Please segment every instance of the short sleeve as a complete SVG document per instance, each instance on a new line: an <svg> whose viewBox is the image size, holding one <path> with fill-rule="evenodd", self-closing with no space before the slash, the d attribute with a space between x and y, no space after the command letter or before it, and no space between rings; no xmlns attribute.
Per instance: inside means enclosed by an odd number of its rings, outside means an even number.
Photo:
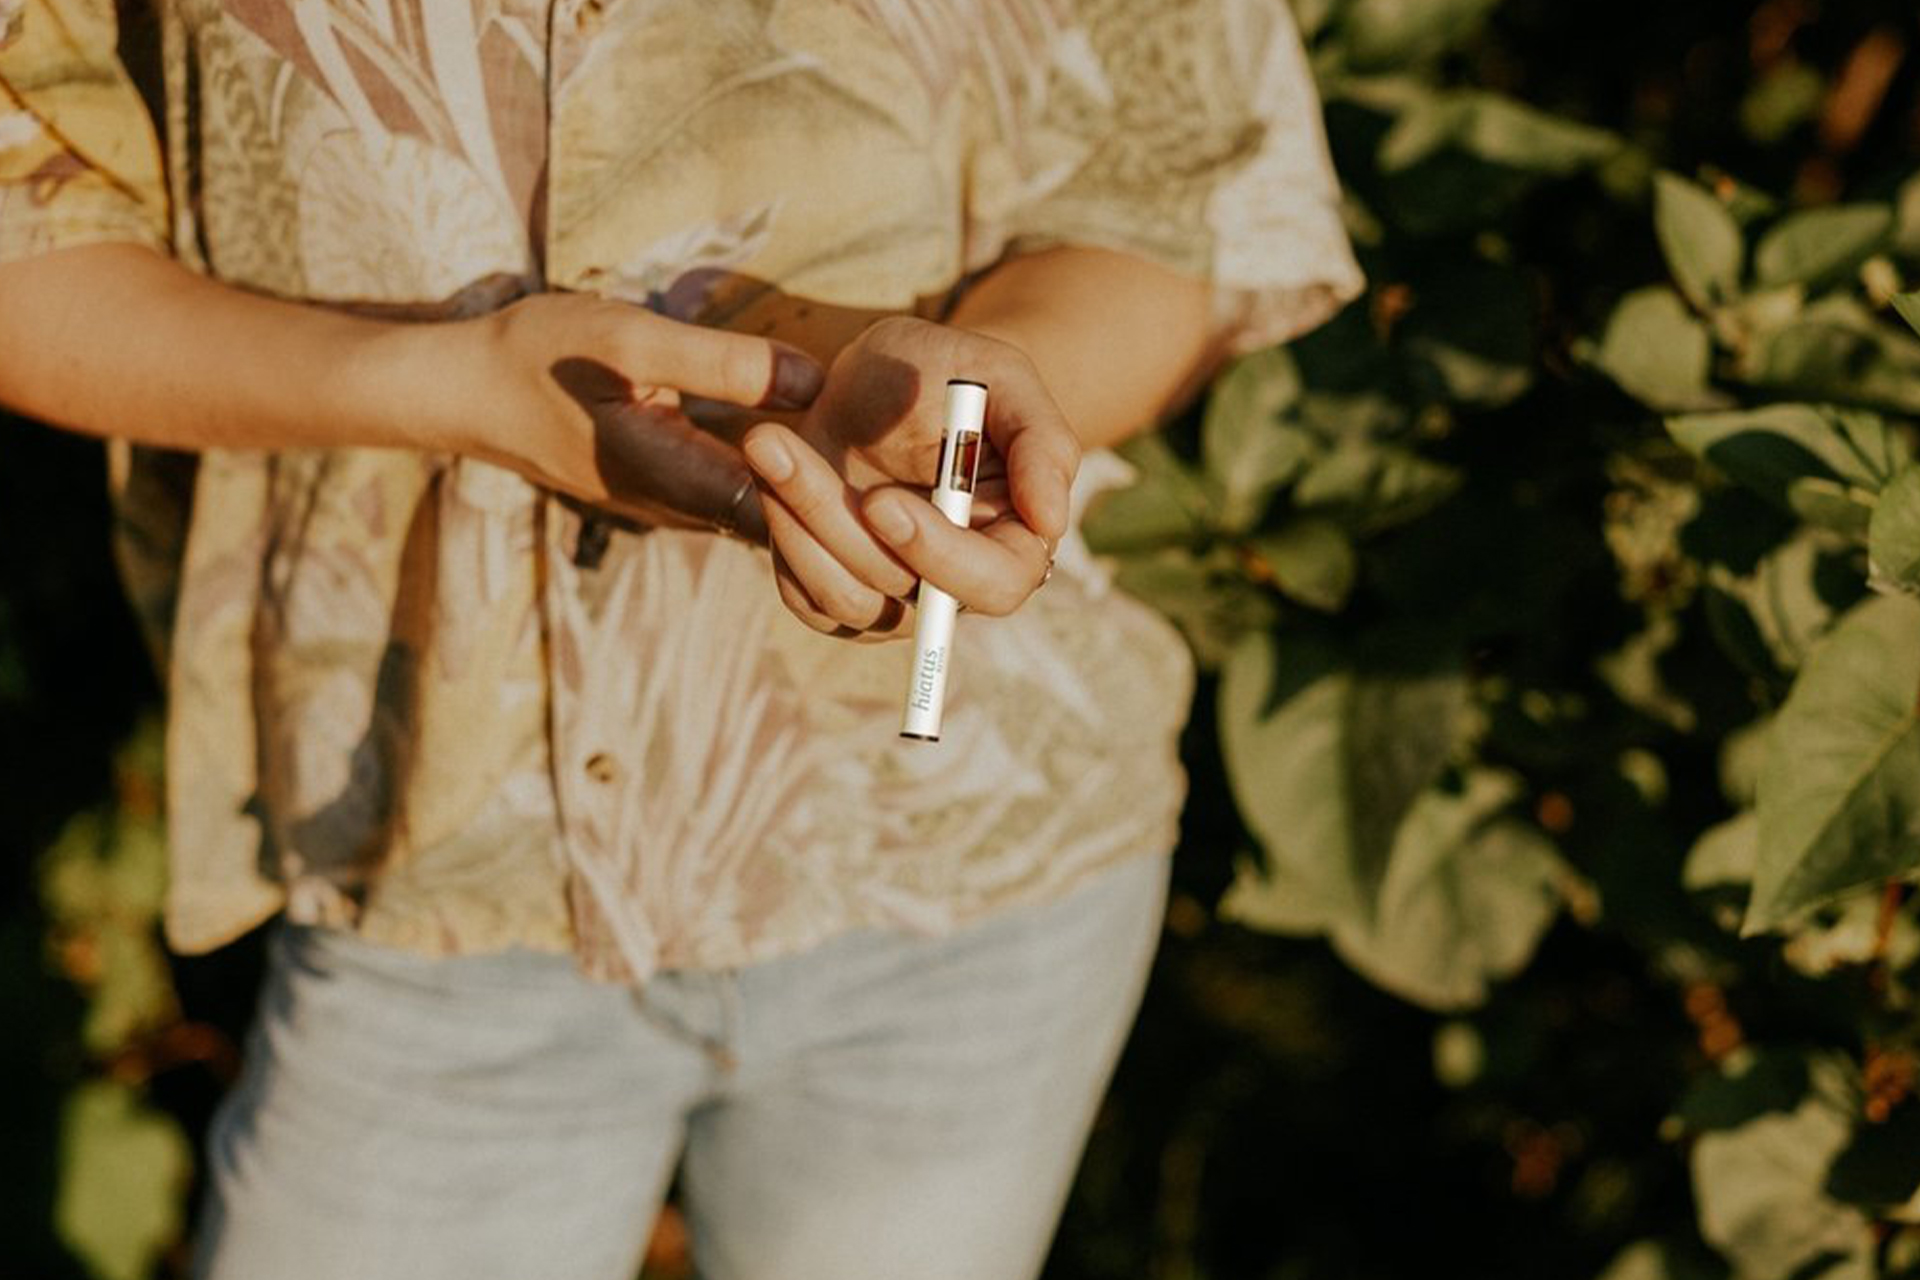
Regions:
<svg viewBox="0 0 1920 1280"><path fill-rule="evenodd" d="M113 0L0 0L0 262L81 244L126 240L166 250L167 215L159 152L150 115L116 54L117 25Z"/></svg>
<svg viewBox="0 0 1920 1280"><path fill-rule="evenodd" d="M977 270L1004 254L1063 244L1083 244L1129 252L1212 283L1220 339L1235 354L1286 340L1319 324L1360 293L1364 283L1340 216L1340 203L1315 90L1296 26L1283 0L1077 0L1050 6L1058 20L1042 61L1009 70L1007 58L986 55L975 117L982 122L968 161L967 266Z"/></svg>

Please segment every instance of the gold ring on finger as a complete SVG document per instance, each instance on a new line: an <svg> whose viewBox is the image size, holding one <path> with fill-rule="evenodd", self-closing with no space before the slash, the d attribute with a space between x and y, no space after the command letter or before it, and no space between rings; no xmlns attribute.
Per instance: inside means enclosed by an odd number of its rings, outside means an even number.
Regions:
<svg viewBox="0 0 1920 1280"><path fill-rule="evenodd" d="M720 516L715 519L713 523L716 531L724 536L738 537L740 504L754 487L754 479L749 475L743 479Z"/></svg>

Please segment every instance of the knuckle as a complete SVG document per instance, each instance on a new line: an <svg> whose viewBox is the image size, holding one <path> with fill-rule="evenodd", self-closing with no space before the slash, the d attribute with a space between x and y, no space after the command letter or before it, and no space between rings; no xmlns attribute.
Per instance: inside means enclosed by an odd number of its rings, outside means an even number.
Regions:
<svg viewBox="0 0 1920 1280"><path fill-rule="evenodd" d="M797 463L793 474L780 487L781 497L798 518L810 528L817 528L824 517L830 515L835 496L803 462Z"/></svg>
<svg viewBox="0 0 1920 1280"><path fill-rule="evenodd" d="M928 323L918 317L907 315L889 315L875 321L863 331L862 337L875 343L884 343L910 335Z"/></svg>
<svg viewBox="0 0 1920 1280"><path fill-rule="evenodd" d="M1060 425L1061 447L1064 460L1071 470L1077 471L1084 456L1084 449L1078 436L1071 428L1069 424L1063 419Z"/></svg>
<svg viewBox="0 0 1920 1280"><path fill-rule="evenodd" d="M651 314L636 309L630 313L608 309L590 317L599 346L620 371L638 379L651 380L662 353L662 335L650 322Z"/></svg>
<svg viewBox="0 0 1920 1280"><path fill-rule="evenodd" d="M1037 377L1037 372L1029 355L1024 349L1005 339L986 335L978 335L981 345L980 358L984 359L996 377L1005 380L1023 380Z"/></svg>

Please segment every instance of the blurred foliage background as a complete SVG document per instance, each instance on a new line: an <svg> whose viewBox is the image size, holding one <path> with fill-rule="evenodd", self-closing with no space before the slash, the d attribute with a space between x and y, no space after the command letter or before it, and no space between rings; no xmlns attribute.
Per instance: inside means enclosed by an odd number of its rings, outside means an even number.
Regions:
<svg viewBox="0 0 1920 1280"><path fill-rule="evenodd" d="M1911 6L1862 0L1298 0L1371 290L1326 330L1238 364L1191 415L1129 451L1140 481L1094 510L1088 534L1130 588L1178 621L1205 669L1186 743L1193 784L1163 955L1048 1268L1053 1280L1315 1280L1447 1274L1623 1280L1841 1280L1920 1275L1920 1035L1912 1010L1920 942L1907 887L1920 860L1920 339L1900 321L1920 276L1920 25ZM0 1027L0 1084L15 1111L0 1137L0 1254L6 1274L132 1280L181 1274L198 1136L235 1067L259 959L249 942L193 961L165 956L153 935L160 876L158 696L113 582L99 450L10 423L0 491ZM664 1232L650 1272L685 1273L684 1251Z"/></svg>

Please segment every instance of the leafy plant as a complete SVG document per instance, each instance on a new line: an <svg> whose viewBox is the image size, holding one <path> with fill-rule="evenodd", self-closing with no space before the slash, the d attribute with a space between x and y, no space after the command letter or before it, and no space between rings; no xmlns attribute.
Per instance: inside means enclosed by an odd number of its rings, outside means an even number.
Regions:
<svg viewBox="0 0 1920 1280"><path fill-rule="evenodd" d="M1552 924L1620 940L1665 984L1697 1035L1664 1137L1689 1156L1700 1234L1635 1244L1607 1271L1611 1279L1731 1273L1739 1280L1920 1274L1920 1146L1891 1140L1920 1125L1911 1016L1915 933L1905 902L1920 861L1920 397L1920 343L1898 317L1920 318L1920 296L1900 292L1920 249L1920 179L1880 200L1791 208L1728 176L1669 173L1631 141L1450 79L1449 54L1475 39L1491 5L1327 3L1301 5L1372 290L1362 304L1290 349L1249 356L1222 379L1199 420L1131 451L1140 481L1094 512L1088 533L1126 586L1158 604L1184 629L1213 682L1218 739L1245 843L1219 915L1262 931L1321 936L1354 971L1405 1000L1498 1023L1502 985L1522 974ZM1648 223L1668 278L1612 281L1613 305L1571 340L1553 333L1552 280L1522 247L1534 203L1569 184ZM1571 411L1585 423L1587 453L1515 442L1555 430ZM1718 758L1719 793L1672 784ZM1698 834L1684 859L1664 830L1676 822Z"/></svg>
<svg viewBox="0 0 1920 1280"><path fill-rule="evenodd" d="M57 968L86 992L88 1005L81 1033L87 1053L110 1067L103 1077L85 1080L67 1096L59 1122L60 1172L53 1209L58 1237L102 1280L142 1280L181 1236L192 1152L178 1120L153 1106L143 1087L155 1064L156 1035L179 1026L180 1011L157 929L166 876L164 833L160 815L160 732L151 722L122 750L115 801L75 816L42 860L39 883L51 928L48 942Z"/></svg>

